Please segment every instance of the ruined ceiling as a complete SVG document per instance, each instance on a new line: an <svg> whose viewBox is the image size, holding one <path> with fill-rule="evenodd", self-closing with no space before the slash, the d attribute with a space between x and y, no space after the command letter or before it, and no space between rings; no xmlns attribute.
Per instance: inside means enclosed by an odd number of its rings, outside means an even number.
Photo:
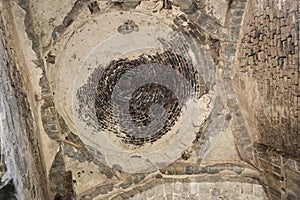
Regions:
<svg viewBox="0 0 300 200"><path fill-rule="evenodd" d="M248 41L252 41L249 26L258 25L248 12L261 9L269 0L257 1L257 5L243 0L223 0L183 1L179 0L113 1L66 0L62 1L15 0L1 2L3 66L12 66L2 70L2 78L10 85L8 89L0 87L3 93L1 108L8 111L6 115L2 115L2 131L6 133L1 135L1 150L5 160L2 180L13 180L19 199L204 199L270 199L268 176L263 175L265 168L260 159L260 150L266 143L260 137L261 129L257 128L255 120L263 118L251 118L254 108L250 110L246 99L250 82L239 86L239 68L250 48L240 49ZM293 125L293 137L297 138L298 125ZM295 18L298 25L298 42L293 42L299 47L299 19ZM296 11L288 9L292 13L299 13L299 6L296 2ZM296 163L295 158L286 157L287 161ZM255 22L249 25L245 23L246 18ZM19 113L23 117L17 118L13 112ZM284 1L279 0L278 5L285 5ZM255 99L254 88L250 98ZM299 77L293 74L298 84ZM233 74L236 79L232 81Z"/></svg>

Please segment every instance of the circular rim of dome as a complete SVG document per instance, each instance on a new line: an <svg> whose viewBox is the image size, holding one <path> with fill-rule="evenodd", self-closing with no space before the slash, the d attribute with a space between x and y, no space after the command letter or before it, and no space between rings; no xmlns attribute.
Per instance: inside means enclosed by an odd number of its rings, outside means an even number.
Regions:
<svg viewBox="0 0 300 200"><path fill-rule="evenodd" d="M86 42L87 47L91 52L89 54L80 48L84 43L79 41L83 40L88 32L97 32L99 25L88 26L85 24L79 28L83 31L78 31L58 44L63 48L58 48L58 51L65 48L63 54L59 56L56 65L60 67L56 73L77 74L76 79L70 89L66 92L65 91L68 86L63 85L64 81L60 81L57 89L57 93L63 96L55 100L59 111L72 131L79 136L83 143L99 150L105 157L105 163L109 166L116 164L122 165L123 170L132 172L151 171L167 165L176 160L187 147L192 145L195 135L204 120L208 117L211 111L214 98L214 94L207 94L202 96L202 105L196 107L200 113L194 117L197 128L193 131L187 128L181 132L186 132L186 134L177 134L174 130L172 135L166 134L165 138L160 144L155 146L151 145L144 147L137 153L135 148L129 148L126 146L117 146L114 142L115 138L108 138L104 135L95 137L96 132L91 130L87 125L80 120L77 113L75 117L77 100L76 93L77 89L86 83L89 78L94 79L90 75L95 69L101 72L101 68L97 68L100 64L97 56L106 49L115 49L117 52L109 52L109 55L104 54L101 61L104 66L112 59L120 58L126 54L121 52L127 49L126 57L132 58L143 53L139 45L148 46L147 53L152 54L159 51L162 47L163 42L168 42L164 45L172 45L169 41L174 35L174 31L166 26L162 27L157 27L156 21L153 20L153 27L147 27L148 24L141 26L141 21L145 19L149 20L148 16L141 17L140 14L130 13L130 17L135 19L135 23L139 26L139 30L126 35L118 34L116 24L115 31L116 35L110 38L110 34L96 38L94 42ZM200 87L206 87L206 78L210 79L215 74L209 72L214 69L212 58L206 55L205 49L199 48L196 44L191 51L197 49L197 55L190 59L194 62L198 62L197 67L202 66L198 73L208 72L207 76L204 76ZM132 41L132 50L128 52L128 47L113 48L114 45L118 45L120 38ZM193 107L185 108L181 118L192 118L188 113L192 111L196 113ZM103 21L103 15L99 14L94 21L100 20L103 24L102 28L109 27L113 25ZM65 49L72 49L78 51L73 60L67 60L75 54ZM82 65L78 66L74 69L66 68L73 63L81 63ZM70 103L68 95L72 95L72 100L71 109L69 109ZM146 37L146 39L136 42L136 38ZM121 16L117 16L121 19L128 15L124 12ZM195 102L192 99L189 103L195 106ZM88 90L87 96L92 94ZM175 139L171 140L174 135L176 135ZM116 17L116 15L111 15L110 17ZM198 61L196 57L201 57ZM62 103L57 103L64 99ZM190 121L189 124L195 123Z"/></svg>

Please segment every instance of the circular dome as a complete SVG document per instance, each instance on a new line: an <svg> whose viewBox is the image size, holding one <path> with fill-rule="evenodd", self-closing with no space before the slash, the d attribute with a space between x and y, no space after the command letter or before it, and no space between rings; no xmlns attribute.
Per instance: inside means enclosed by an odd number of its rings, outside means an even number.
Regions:
<svg viewBox="0 0 300 200"><path fill-rule="evenodd" d="M170 164L180 157L183 151L191 146L201 126L210 114L214 99L214 93L207 87L214 72L211 72L212 61L202 48L189 37L169 28L168 22L164 23L162 19L157 19L152 16L153 20L149 20L149 16L142 16L138 13L122 13L122 15L103 14L104 20L100 16L92 21L77 26L81 28L65 40L65 44L61 45L65 55L60 56L59 69L54 74L61 74L76 75L72 84L66 85L67 81L62 78L58 80L57 93L61 95L56 101L58 108L73 132L79 136L83 143L102 153L108 166L119 165L123 171L133 172L152 171ZM85 42L90 31L94 33L99 29L99 21L104 31L110 27L111 31L94 36L92 43L89 39ZM110 18L120 18L119 21L126 17L130 18L130 23L128 22L124 25L110 23ZM135 26L130 28L130 24ZM69 59L72 56L74 60Z"/></svg>

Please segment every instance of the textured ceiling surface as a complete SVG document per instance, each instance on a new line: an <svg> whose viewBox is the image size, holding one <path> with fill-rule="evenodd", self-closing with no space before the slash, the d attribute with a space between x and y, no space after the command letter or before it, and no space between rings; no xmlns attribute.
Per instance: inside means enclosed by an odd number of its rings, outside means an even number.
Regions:
<svg viewBox="0 0 300 200"><path fill-rule="evenodd" d="M18 199L210 199L280 199L297 197L299 162L280 142L280 137L268 131L267 96L263 91L270 83L268 78L278 71L276 67L299 66L299 5L296 1L268 0L247 1L243 0L172 0L125 1L55 0L50 2L34 0L1 1L1 26L3 42L3 61L0 75L4 82L0 82L0 100L1 120L1 160L3 185L10 186L12 179ZM288 98L294 95L293 104L282 102L284 108L294 104L293 126L290 137L297 138L297 100L299 96L295 88L299 85L298 67L286 76L285 81L293 80L292 93L286 92ZM254 66L263 71L267 58L274 69L264 73L261 79L251 70ZM283 141L293 141L290 149L296 152L296 138ZM276 47L275 53L268 48L268 40ZM268 30L267 21L273 25ZM258 99L257 90L262 94ZM288 35L288 27L293 29ZM284 17L291 18L289 23ZM254 113L259 108L261 113ZM281 133L287 131L279 128Z"/></svg>
<svg viewBox="0 0 300 200"><path fill-rule="evenodd" d="M204 50L196 51L202 48L189 37L178 32L174 32L170 27L163 27L155 16L153 22L148 22L148 16L137 13L119 13L114 12L101 14L91 22L86 23L82 26L80 31L62 39L56 44L55 48L65 47L62 52L51 51L52 55L57 55L58 62L48 69L54 82L55 100L59 113L66 119L66 123L74 126L74 133L80 136L85 143L100 151L105 157L107 164L111 166L115 164L120 165L124 171L144 172L168 165L180 157L182 152L191 145L205 120L209 117L214 100L215 92L212 90L215 84L213 79L214 69L212 60ZM91 34L94 42L87 48L83 48L81 43L86 43L87 34ZM117 24L116 17L122 22L124 15L131 20L121 24ZM100 33L99 27L106 29L107 37ZM129 26L125 29L132 30L125 32L121 30L122 26ZM66 74L75 78L65 79ZM115 27L110 21L116 22ZM107 20L103 22L103 15ZM73 66L71 71L69 66Z"/></svg>

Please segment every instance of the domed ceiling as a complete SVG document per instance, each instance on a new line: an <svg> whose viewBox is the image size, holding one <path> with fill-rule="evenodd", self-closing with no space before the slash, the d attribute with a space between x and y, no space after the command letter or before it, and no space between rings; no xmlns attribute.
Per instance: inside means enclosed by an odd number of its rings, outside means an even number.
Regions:
<svg viewBox="0 0 300 200"><path fill-rule="evenodd" d="M160 0L140 1L90 1L86 0L58 1L47 3L39 1L30 1L30 6L20 8L19 4L11 3L12 12L25 22L17 30L18 35L24 35L23 29L27 31L25 39L20 36L20 45L24 49L31 47L25 54L27 63L36 63L40 68L29 67L28 81L33 84L32 95L38 105L36 111L37 126L41 137L41 146L51 199L105 199L202 199L231 198L235 195L239 199L266 199L266 195L259 179L259 173L253 165L252 141L245 128L232 87L230 69L233 62L239 27L228 26L228 20L241 22L245 2L239 2L232 7L227 0L195 1ZM27 23L28 12L32 18L32 31ZM235 13L236 18L231 17L230 13ZM33 37L31 33L36 33L37 37Z"/></svg>
<svg viewBox="0 0 300 200"><path fill-rule="evenodd" d="M117 165L127 172L142 172L156 170L173 162L180 157L183 151L191 146L196 137L199 137L200 129L211 113L215 97L215 83L214 79L215 69L212 59L206 52L203 47L187 35L174 30L172 21L175 16L170 10L165 11L158 15L150 15L136 11L110 11L97 14L90 19L82 19L72 24L73 31L68 31L56 44L51 54L57 55L57 61L54 66L49 67L49 72L54 83L55 103L60 113L73 132L87 145L103 154L107 165L111 167Z"/></svg>

